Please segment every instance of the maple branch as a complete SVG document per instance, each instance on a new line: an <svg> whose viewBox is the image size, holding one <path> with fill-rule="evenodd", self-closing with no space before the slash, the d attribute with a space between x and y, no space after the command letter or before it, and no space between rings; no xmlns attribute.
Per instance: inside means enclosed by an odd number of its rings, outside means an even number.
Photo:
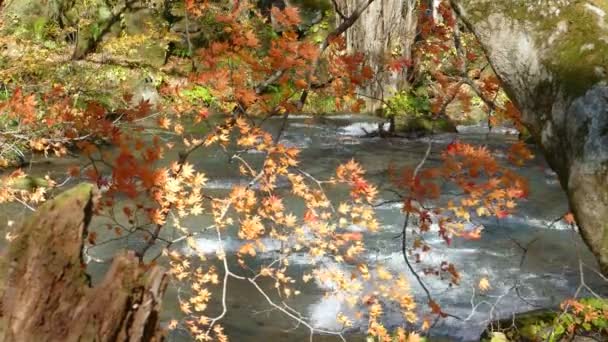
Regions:
<svg viewBox="0 0 608 342"><path fill-rule="evenodd" d="M16 197L13 199L18 202L24 206L28 209L34 212L37 210L26 203L26 202Z"/></svg>
<svg viewBox="0 0 608 342"><path fill-rule="evenodd" d="M411 212L407 211L403 226L401 235L402 239L402 243L401 250L406 264L408 268L424 291L428 299L429 303L434 302L431 295L430 291L422 280L420 276L413 267L407 256L407 229L409 222ZM426 152L424 156L415 169L411 179L415 179L420 169L427 159L430 154L431 149L432 145L432 140L429 140L429 143Z"/></svg>
<svg viewBox="0 0 608 342"><path fill-rule="evenodd" d="M280 311L294 320L299 323L307 327L310 331L310 341L313 341L313 336L315 332L337 336L343 341L346 342L346 340L341 332L330 331L316 328L309 323L294 314L288 310L275 303L257 283L253 278L247 278L247 281L252 284L271 306L276 309Z"/></svg>
<svg viewBox="0 0 608 342"><path fill-rule="evenodd" d="M246 280L256 288L256 289L266 300L273 308L287 315L298 323L307 327L310 331L310 340L312 341L315 332L338 336L342 341L347 342L341 332L330 331L316 328L302 318L301 314L283 302L284 308L274 302L268 295L259 285L256 280L260 275L259 273L252 278L240 276L232 272L229 267L226 256L220 230L218 226L215 227L219 244L219 255L222 260L224 268L224 276L222 290L222 312L210 321L206 334L208 337L213 326L227 314L227 306L226 302L227 292L227 282L229 277L241 280ZM248 185L248 187L253 186L265 172L261 171ZM223 219L227 213L232 202L228 202L223 211L219 220ZM276 259L271 265L280 260Z"/></svg>
<svg viewBox="0 0 608 342"><path fill-rule="evenodd" d="M302 110L307 99L309 91L311 88L311 76L317 73L319 66L321 56L329 46L330 41L334 38L342 34L356 22L361 15L375 0L363 0L355 10L348 18L344 19L340 25L326 36L320 48L320 52L315 61L311 72L307 73L307 88L303 91L297 104L297 109Z"/></svg>
<svg viewBox="0 0 608 342"><path fill-rule="evenodd" d="M448 93L448 97L443 100L439 110L437 113L439 115L444 115L448 105L453 102L456 96L459 92L461 87L464 82L464 80L459 80L457 84L455 85L455 89Z"/></svg>
<svg viewBox="0 0 608 342"><path fill-rule="evenodd" d="M414 268L407 255L407 228L409 224L411 213L408 211L406 215L402 229L401 238L401 251L405 262L408 268L424 291L427 297L429 306L437 305L432 296L428 288L418 273ZM432 140L430 140L427 148L425 154L414 170L412 176L414 180L427 160L430 154L432 146ZM444 316L451 317L458 320L462 320L462 318L458 316L441 311L440 310L439 315Z"/></svg>
<svg viewBox="0 0 608 342"><path fill-rule="evenodd" d="M325 197L327 198L326 192L323 186L322 187L322 182L317 179L309 173L306 172L298 168L297 171L311 180L316 183L316 184ZM333 205L330 200L330 208L334 214L336 211L334 205Z"/></svg>
<svg viewBox="0 0 608 342"><path fill-rule="evenodd" d="M486 96L477 85L467 74L467 64L468 66L466 55L464 49L464 44L462 44L459 26L457 21L453 27L454 35L454 44L457 52L458 58L462 61L462 66L460 72L460 79L459 84L465 83L474 91L477 96L481 98L484 103L488 106L489 111L496 111L496 106L495 101L488 98ZM454 14L457 18L457 15L454 11Z"/></svg>
<svg viewBox="0 0 608 342"><path fill-rule="evenodd" d="M584 263L583 262L583 266L593 272L603 280L607 282L608 282L608 278L605 276L600 272L594 268Z"/></svg>
<svg viewBox="0 0 608 342"><path fill-rule="evenodd" d="M179 154L179 159L180 167L178 170L178 174L181 170L181 168L192 152L204 145L204 140L200 143L193 146L188 150ZM169 242L166 248L184 240L198 235L198 232L191 232ZM263 168L247 185L245 189L249 190L259 181L264 174ZM224 207L223 207L219 217L215 220L218 221L223 220L227 214L232 204L230 200ZM284 117L283 125L274 140L275 145L276 144L284 132L286 118L287 113ZM233 155L230 159L235 159L245 163L248 168L252 171L254 170L246 163L242 157L241 158L238 153ZM213 224L202 229L202 232L218 228L216 224ZM157 225L156 229L153 236L157 238L163 225ZM140 258L143 260L143 255L153 244L153 242L147 244ZM267 153L265 160L269 157Z"/></svg>
<svg viewBox="0 0 608 342"><path fill-rule="evenodd" d="M327 48L332 38L340 35L353 25L361 15L371 4L375 0L366 0L361 2L352 14L346 17L342 13L338 12L340 17L343 19L342 23L335 29L327 35L320 47L320 52L319 57L315 60L312 74L316 74L320 60L320 56ZM257 95L263 93L270 85L278 80L286 71L284 68L276 71L265 80L255 87L255 91ZM309 89L319 88L325 86L324 84L313 86L310 81L310 72L307 78L308 88L304 90L297 105L298 109L301 110L305 104L308 94ZM332 0L336 6L335 0Z"/></svg>
<svg viewBox="0 0 608 342"><path fill-rule="evenodd" d="M499 303L514 287L507 289L506 292L498 296L496 302L492 303L485 300L481 301L476 304L474 300L476 295L476 290L475 286L472 286L473 290L470 301L471 307L471 313L465 318L461 320L468 321L473 318L477 311L478 307L484 304L488 305L490 308L490 317L489 321L492 321L493 313L494 309Z"/></svg>
<svg viewBox="0 0 608 342"><path fill-rule="evenodd" d="M547 225L548 230L549 229L551 229L555 226L554 225L563 220L564 216L568 213L566 213L551 221L549 225Z"/></svg>
<svg viewBox="0 0 608 342"><path fill-rule="evenodd" d="M226 299L227 295L227 287L228 277L232 275L234 277L238 279L242 279L242 277L237 276L230 271L226 258L225 249L224 251L223 242L219 228L219 227L216 228L218 243L219 241L219 252L223 262L224 270L224 275L222 289L222 312L217 316L210 321L208 329L205 335L209 336L211 330L217 321L221 320L225 316L227 312L227 303Z"/></svg>
<svg viewBox="0 0 608 342"><path fill-rule="evenodd" d="M334 7L335 12L338 14L341 19L346 19L345 15L342 12L339 8L338 4L336 0L332 0L332 3Z"/></svg>
<svg viewBox="0 0 608 342"><path fill-rule="evenodd" d="M258 95L262 93L266 90L268 86L275 82L282 76L285 71L285 70L281 69L276 71L272 74L272 75L255 87L255 91L257 95Z"/></svg>
<svg viewBox="0 0 608 342"><path fill-rule="evenodd" d="M540 239L540 237L538 236L536 237L530 241L524 246L518 241L516 239L509 237L512 242L523 251L519 264L520 268L523 266L528 251L531 245Z"/></svg>
<svg viewBox="0 0 608 342"><path fill-rule="evenodd" d="M348 17L344 19L340 25L333 31L328 35L322 44L321 49L322 52L327 48L331 39L342 34L356 22L361 15L375 0L363 0L357 7Z"/></svg>

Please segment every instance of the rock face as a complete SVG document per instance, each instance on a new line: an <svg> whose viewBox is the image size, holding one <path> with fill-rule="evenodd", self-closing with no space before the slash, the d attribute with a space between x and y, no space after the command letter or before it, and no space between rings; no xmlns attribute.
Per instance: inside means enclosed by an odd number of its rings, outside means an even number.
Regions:
<svg viewBox="0 0 608 342"><path fill-rule="evenodd" d="M353 26L346 31L346 40L348 52L364 52L372 69L377 72L387 57L411 57L411 48L415 38L417 18L415 12L416 0L375 0ZM380 74L378 78L368 86L361 90L361 92L372 97L384 99L390 96L392 91L407 84L405 73L386 72ZM363 1L359 0L337 0L341 14L347 16L355 10ZM383 103L365 97L367 104L367 110L373 110L380 107Z"/></svg>
<svg viewBox="0 0 608 342"><path fill-rule="evenodd" d="M465 23L479 39L496 73L502 81L507 93L516 103L522 114L522 120L542 149L551 166L559 176L561 184L568 194L570 205L585 241L597 258L604 273L608 275L608 86L606 82L608 47L608 4L602 0L546 0L534 1L516 0L499 2L486 0L452 0L453 6Z"/></svg>
<svg viewBox="0 0 608 342"><path fill-rule="evenodd" d="M2 298L2 326L0 339L4 341L160 341L164 338L159 328L159 313L162 297L167 284L167 276L161 268L155 266L145 271L134 255L127 253L116 256L103 281L94 288L90 287L82 257L83 239L86 235L93 208L93 186L84 184L71 189L45 204L25 223L16 240L11 243L8 259L8 274Z"/></svg>

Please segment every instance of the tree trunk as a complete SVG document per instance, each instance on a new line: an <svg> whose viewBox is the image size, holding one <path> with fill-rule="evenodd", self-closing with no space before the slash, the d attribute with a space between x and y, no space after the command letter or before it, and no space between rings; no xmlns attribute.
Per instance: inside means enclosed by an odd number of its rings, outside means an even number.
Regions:
<svg viewBox="0 0 608 342"><path fill-rule="evenodd" d="M417 19L415 11L417 0L384 0L373 2L362 17L347 30L345 34L348 52L361 52L365 54L368 62L378 76L367 86L360 91L369 97L365 97L367 108L371 113L382 106L381 102L369 98L384 99L390 96L393 91L406 86L407 75L403 72L378 72L389 58L411 58L411 48L415 39ZM337 0L340 12L347 17L363 0Z"/></svg>
<svg viewBox="0 0 608 342"><path fill-rule="evenodd" d="M83 259L83 242L93 210L93 187L88 184L81 184L46 203L27 221L19 232L17 239L11 243L8 258L8 277L4 286L2 305L3 322L1 335L3 341L162 341L164 336L159 328L159 312L162 298L167 282L167 276L161 268L155 266L145 270L133 254L126 253L116 256L103 281L95 287L91 288Z"/></svg>
<svg viewBox="0 0 608 342"><path fill-rule="evenodd" d="M608 7L605 1L595 0L577 1L555 0L530 1L518 0L504 1L452 0L452 4L460 17L479 40L510 98L516 103L522 114L522 120L536 141L541 146L548 161L559 177L561 185L567 193L571 209L574 214L582 236L596 257L604 274L608 274L608 88L606 84L606 73L608 50L608 23L606 19Z"/></svg>

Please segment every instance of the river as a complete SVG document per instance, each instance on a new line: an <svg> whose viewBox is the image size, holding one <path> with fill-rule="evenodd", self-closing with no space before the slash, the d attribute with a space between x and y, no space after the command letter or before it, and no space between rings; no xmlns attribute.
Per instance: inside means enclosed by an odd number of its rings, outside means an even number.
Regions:
<svg viewBox="0 0 608 342"><path fill-rule="evenodd" d="M540 152L535 150L536 158L516 170L530 181L530 196L520 204L516 214L500 220L494 218L481 221L485 228L481 239L474 241L457 239L448 247L434 230L426 237L433 249L423 258L428 262L450 260L460 269L462 277L460 285L450 287L447 282L432 276L422 277L433 297L445 311L462 319L444 318L430 331L431 340L476 341L490 320L541 307L556 307L564 299L572 295L579 284L578 257L593 268L597 265L580 238L563 223L553 221L568 211L567 200L553 172L549 169ZM430 139L433 146L427 164L432 165L438 163L441 150L455 139L487 145L506 164L506 143L517 141L514 135L486 133L482 127L463 127L460 133L441 134L415 140L368 138L363 137L363 128L370 130L376 127L376 119L361 116L344 115L319 117L297 116L290 118L282 139L284 143L301 149L301 164L308 173L319 178L326 178L333 174L337 165L352 158L358 161L367 171L368 178L382 189L389 188L387 169L391 163L401 166L415 167L424 155ZM223 324L232 341L293 341L308 340L308 331L277 311L272 310L260 295L246 282L230 280L228 286L229 310ZM406 274L421 309L425 309L426 294L407 269L400 251L400 240L394 237L400 233L404 218L399 203L380 205L376 212L382 228L379 233L365 235L367 250L366 258L371 266L380 260L396 273ZM339 312L352 313L352 309L335 298L322 295L333 285L311 282L300 287L301 294L289 304L302 313L314 327L331 330L341 328L335 317ZM209 179L207 191L217 194L226 193L233 185L245 182L227 164L227 155L219 149L201 151L190 158L193 164L206 172ZM213 263L218 243L213 235L197 237L197 245ZM179 316L176 303L177 289L170 286L164 304L164 320ZM137 244L132 242L105 245L90 251L97 258L106 258L120 248ZM292 275L298 278L308 270L307 259L295 256L292 261ZM608 293L608 287L590 271L586 276L586 282L600 293ZM356 322L355 327L346 334L349 340L364 340L365 322ZM103 274L108 264L90 262L89 268L95 280ZM191 227L204 227L211 222L205 215L187 220L186 224ZM483 276L490 280L491 288L486 294L476 293L475 286ZM185 330L178 329L170 332L169 341L190 341ZM398 313L388 310L384 322L392 327L403 321ZM336 272L348 272L351 265L327 261L326 265ZM241 243L235 238L227 237L224 242L228 252L237 250ZM268 252L260 258L271 258L278 245L267 239ZM281 124L280 119L267 121L267 129L277 131ZM380 202L395 198L390 191L380 191ZM315 335L314 341L338 341L337 337ZM341 195L330 190L328 196L335 199ZM2 208L0 216L9 216L9 212ZM59 170L58 166L47 166L50 171ZM187 246L180 246L183 252L188 252ZM359 227L351 226L350 230L359 231ZM264 156L251 154L253 159Z"/></svg>

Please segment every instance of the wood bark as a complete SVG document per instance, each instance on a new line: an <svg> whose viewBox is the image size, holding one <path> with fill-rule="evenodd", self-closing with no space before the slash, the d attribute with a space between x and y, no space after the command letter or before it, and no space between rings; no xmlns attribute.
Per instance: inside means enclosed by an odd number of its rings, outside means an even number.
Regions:
<svg viewBox="0 0 608 342"><path fill-rule="evenodd" d="M373 82L360 91L368 97L364 97L368 109L374 110L383 106L380 101L369 100L372 98L385 99L391 96L392 92L408 85L406 71L400 72L378 72L389 58L412 58L411 48L415 39L417 22L416 7L417 0L383 0L372 3L366 11L345 33L348 52L361 52L365 54L369 64L378 75ZM347 16L355 10L365 0L335 0L336 6L339 12ZM343 20L338 16L338 21Z"/></svg>
<svg viewBox="0 0 608 342"><path fill-rule="evenodd" d="M498 2L479 0L452 0L452 4L459 16L479 40L493 68L500 79L509 97L516 103L522 114L521 119L543 151L546 158L559 177L561 185L567 193L571 210L575 217L582 237L596 257L604 274L608 274L608 87L606 81L608 46L608 5L605 1L593 0L580 1L566 0L549 0L533 1L517 0Z"/></svg>
<svg viewBox="0 0 608 342"><path fill-rule="evenodd" d="M41 206L33 216L26 222L18 233L18 238L11 243L8 254L7 277L2 298L2 341L163 341L163 334L159 327L159 315L162 299L167 283L167 276L161 267L153 266L146 269L132 253L123 253L116 256L103 280L96 287L91 287L83 257L83 243L94 208L94 188L88 184L80 184Z"/></svg>

